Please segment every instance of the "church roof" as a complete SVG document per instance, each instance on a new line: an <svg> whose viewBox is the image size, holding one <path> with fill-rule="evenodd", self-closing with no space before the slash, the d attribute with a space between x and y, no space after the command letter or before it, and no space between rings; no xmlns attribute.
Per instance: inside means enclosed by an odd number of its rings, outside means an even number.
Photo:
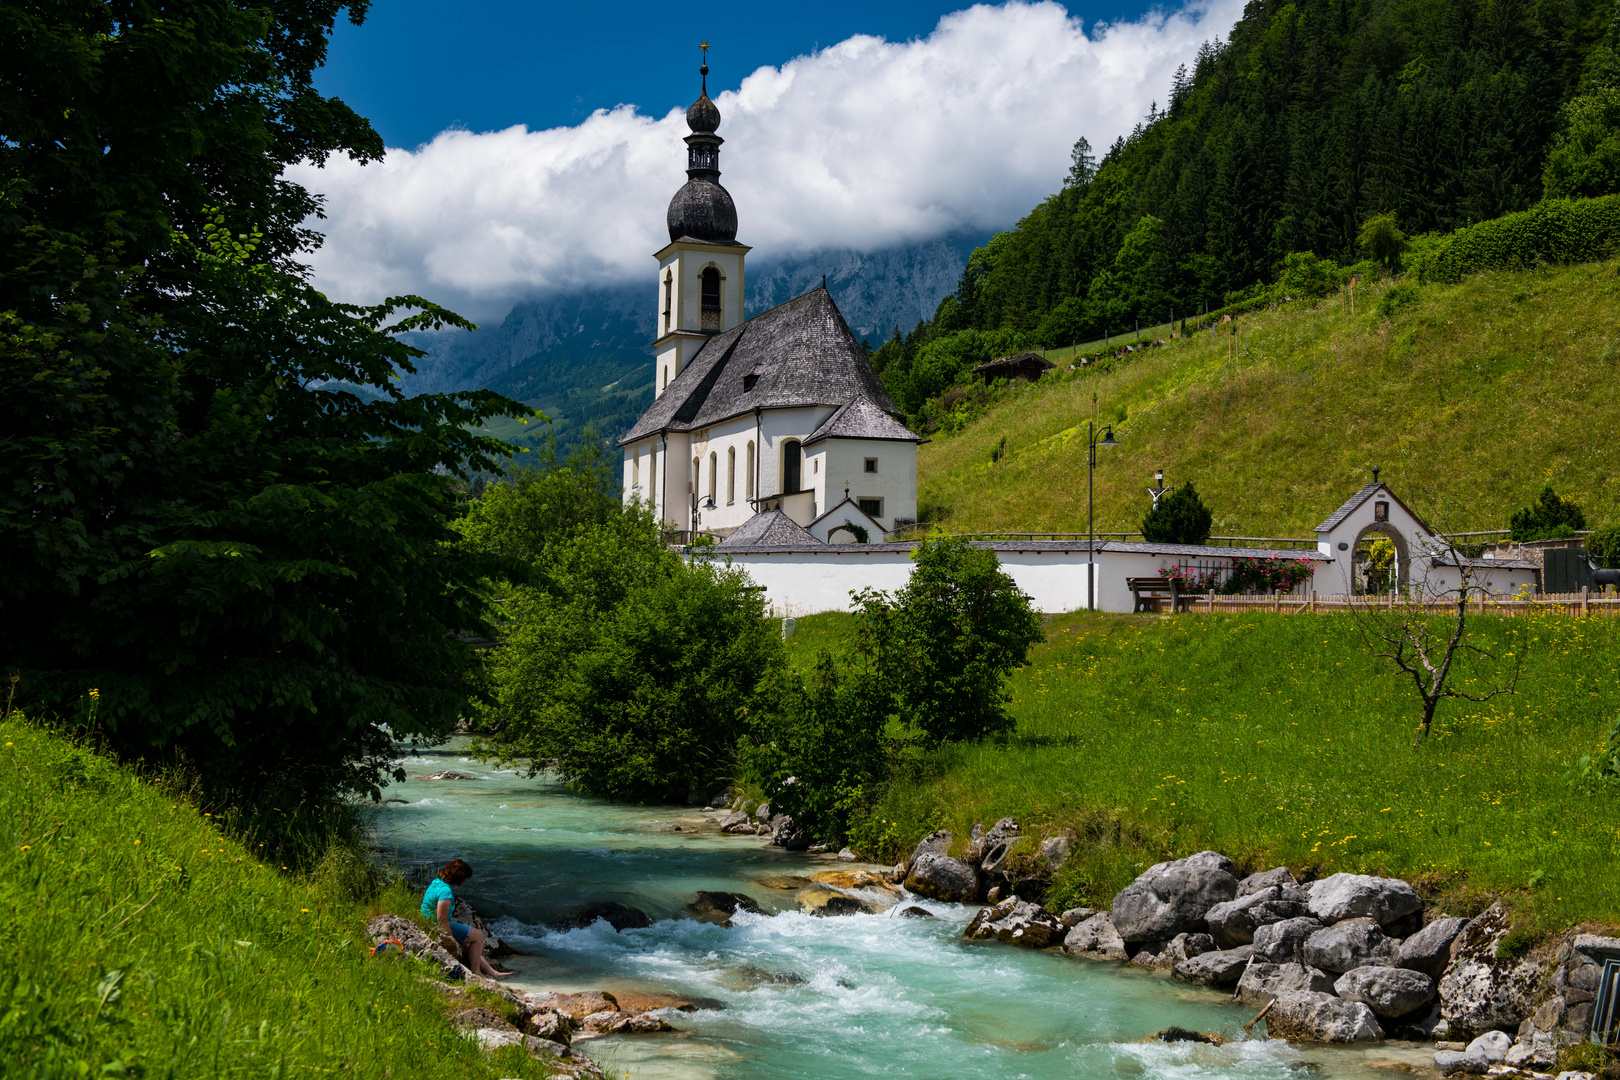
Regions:
<svg viewBox="0 0 1620 1080"><path fill-rule="evenodd" d="M789 546L812 545L819 547L825 546L811 534L781 511L773 510L756 514L717 545L720 549L747 546Z"/></svg>
<svg viewBox="0 0 1620 1080"><path fill-rule="evenodd" d="M863 396L879 411L892 413L894 408L860 346L825 287L820 287L760 314L734 328L710 337L619 444L625 445L660 431L690 431L759 409L846 405Z"/></svg>
<svg viewBox="0 0 1620 1080"><path fill-rule="evenodd" d="M912 432L887 412L875 405L863 394L840 408L803 441L805 446L826 438L847 438L921 442L921 437Z"/></svg>

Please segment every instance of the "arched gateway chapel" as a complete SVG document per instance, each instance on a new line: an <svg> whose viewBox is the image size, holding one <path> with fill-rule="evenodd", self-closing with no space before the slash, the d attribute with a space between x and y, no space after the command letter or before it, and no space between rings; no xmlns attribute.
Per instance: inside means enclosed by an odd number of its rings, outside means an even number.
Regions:
<svg viewBox="0 0 1620 1080"><path fill-rule="evenodd" d="M720 112L706 94L706 64L702 94L687 112L688 181L675 193L667 212L669 243L658 251L658 300L654 403L622 440L625 501L639 497L671 530L691 535L702 531L727 538L761 514L772 518L754 524L757 531L779 521L825 542L874 539L916 520L916 453L919 436L907 429L825 286L744 321L744 267L749 248L736 240L739 219L731 195L719 184Z"/></svg>

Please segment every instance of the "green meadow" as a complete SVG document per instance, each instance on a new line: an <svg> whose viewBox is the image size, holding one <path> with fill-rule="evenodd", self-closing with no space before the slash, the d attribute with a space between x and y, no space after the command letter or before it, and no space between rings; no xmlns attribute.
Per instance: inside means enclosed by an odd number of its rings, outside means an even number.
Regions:
<svg viewBox="0 0 1620 1080"><path fill-rule="evenodd" d="M261 845L231 837L162 777L142 777L13 716L0 722L0 876L9 883L11 909L0 947L0 1000L6 1001L0 1044L6 1075L45 1078L118 1077L243 1077L486 1078L547 1076L547 1068L514 1047L488 1054L452 1028L446 994L422 979L427 969L398 955L372 959L363 933L367 918L383 911L412 912L417 901L401 886L375 882L358 850L335 846L311 873L261 863Z"/></svg>
<svg viewBox="0 0 1620 1080"><path fill-rule="evenodd" d="M932 828L950 828L961 841L974 823L1013 814L1026 828L1021 854L1032 859L1041 836L1069 833L1074 855L1057 876L1049 903L1107 905L1114 893L1150 864L1208 848L1224 851L1250 871L1285 863L1299 873L1363 872L1408 877L1443 907L1469 914L1501 896L1531 925L1544 929L1589 921L1620 921L1620 790L1582 779L1578 760L1601 752L1617 718L1620 620L1547 616L1479 618L1470 623L1477 641L1523 658L1518 693L1482 703L1443 702L1430 736L1414 748L1418 710L1414 688L1374 660L1348 615L1224 615L1134 616L1079 613L1049 619L1046 640L1008 684L1017 728L1005 741L947 745L913 760L856 833L864 855L893 862ZM818 648L842 649L852 617L832 614L801 618L789 648L796 664L808 664ZM1458 685L1476 690L1490 684L1491 670L1464 667Z"/></svg>

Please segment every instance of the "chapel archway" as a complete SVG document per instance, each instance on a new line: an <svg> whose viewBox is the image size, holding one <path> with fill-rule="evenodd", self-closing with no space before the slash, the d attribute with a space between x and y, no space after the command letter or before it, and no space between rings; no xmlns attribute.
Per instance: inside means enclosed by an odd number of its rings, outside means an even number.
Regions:
<svg viewBox="0 0 1620 1080"><path fill-rule="evenodd" d="M1384 594L1393 586L1404 590L1410 581L1410 552L1406 537L1388 521L1376 521L1359 532L1352 546L1353 550L1351 581L1352 592L1359 594ZM1380 557L1379 540L1387 540L1394 551L1388 565Z"/></svg>

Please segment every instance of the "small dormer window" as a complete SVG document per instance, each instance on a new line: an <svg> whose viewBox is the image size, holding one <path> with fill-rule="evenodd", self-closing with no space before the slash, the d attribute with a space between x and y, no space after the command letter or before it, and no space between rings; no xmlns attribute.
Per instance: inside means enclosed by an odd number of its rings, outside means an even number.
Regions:
<svg viewBox="0 0 1620 1080"><path fill-rule="evenodd" d="M758 373L749 373L743 377L743 387L745 392L752 391L757 383L759 378Z"/></svg>
<svg viewBox="0 0 1620 1080"><path fill-rule="evenodd" d="M722 320L721 291L721 276L718 268L712 266L704 269L700 274L701 290L701 329L720 331Z"/></svg>

